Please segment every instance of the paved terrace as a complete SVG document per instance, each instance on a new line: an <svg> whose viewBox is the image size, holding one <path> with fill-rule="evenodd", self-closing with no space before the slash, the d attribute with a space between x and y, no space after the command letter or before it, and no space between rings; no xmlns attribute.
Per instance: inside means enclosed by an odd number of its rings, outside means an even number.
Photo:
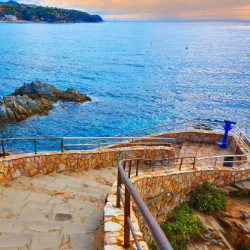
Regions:
<svg viewBox="0 0 250 250"><path fill-rule="evenodd" d="M22 176L11 182L0 183L0 249L30 249L34 250L45 249L103 249L103 207L106 195L116 178L116 168L111 167L107 167L102 169L90 169L87 171L78 171L66 174L53 173L46 175L37 175L33 177L26 177Z"/></svg>
<svg viewBox="0 0 250 250"><path fill-rule="evenodd" d="M0 249L33 249L37 250L42 249L103 249L103 211L106 195L116 179L117 171L117 167L107 167L98 169L78 170L73 172L53 173L46 175L36 175L33 177L28 177L22 176L10 182L4 181L0 184ZM216 144L198 143L185 143L181 146L176 146L177 155L182 156L202 156L228 154L234 154L229 150L220 149Z"/></svg>

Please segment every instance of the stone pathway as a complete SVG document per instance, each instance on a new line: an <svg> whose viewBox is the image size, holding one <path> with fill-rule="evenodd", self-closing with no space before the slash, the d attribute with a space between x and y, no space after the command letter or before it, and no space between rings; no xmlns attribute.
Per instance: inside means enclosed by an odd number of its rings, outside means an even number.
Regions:
<svg viewBox="0 0 250 250"><path fill-rule="evenodd" d="M96 233L103 220L103 205L107 194L112 184L116 179L117 168L110 167L99 169L90 169L86 171L79 170L71 173L53 173L46 175L38 175L31 178L22 176L11 182L4 182L0 184L0 249L30 249L34 250L45 249L63 249L101 249L104 242L97 242L104 236L98 237Z"/></svg>
<svg viewBox="0 0 250 250"><path fill-rule="evenodd" d="M223 149L216 145L210 143L200 142L191 142L185 141L187 142L183 142L183 143L180 150L179 157L191 156L195 156L198 158L213 156L220 155L233 155L236 153L234 152L228 148L229 149ZM205 166L209 166L213 167L215 164L215 159L205 159L207 160L198 161L196 162L196 166L201 167ZM194 159L184 159L183 162L183 166L189 167L192 166L193 160ZM224 160L223 158L219 158L220 159L216 160L220 162ZM216 165L218 166L224 164L222 163L218 164Z"/></svg>
<svg viewBox="0 0 250 250"><path fill-rule="evenodd" d="M40 250L49 249L54 250L58 249L62 250L71 249L103 249L103 209L106 196L117 177L117 167L107 167L99 169L77 170L75 172L53 173L46 175L37 175L31 178L22 176L10 182L4 182L0 183L0 249L16 249L20 250L29 249ZM206 155L214 155L222 153L219 147L215 147L205 143L185 143L182 145L176 145L177 155L184 156L196 155L199 157ZM151 171L149 165L145 163L145 169L140 168L139 172ZM159 170L166 167L159 166ZM227 151L228 155L233 152Z"/></svg>

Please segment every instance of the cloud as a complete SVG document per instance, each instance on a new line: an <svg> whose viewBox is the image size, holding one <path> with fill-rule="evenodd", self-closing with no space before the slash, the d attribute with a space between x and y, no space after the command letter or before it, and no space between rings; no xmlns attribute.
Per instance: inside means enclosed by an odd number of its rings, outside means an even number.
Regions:
<svg viewBox="0 0 250 250"><path fill-rule="evenodd" d="M126 19L147 18L183 18L216 19L246 19L250 20L250 15L249 0L37 0L42 6L54 6L68 8L73 8L86 11L98 13L104 13L105 18L122 18Z"/></svg>

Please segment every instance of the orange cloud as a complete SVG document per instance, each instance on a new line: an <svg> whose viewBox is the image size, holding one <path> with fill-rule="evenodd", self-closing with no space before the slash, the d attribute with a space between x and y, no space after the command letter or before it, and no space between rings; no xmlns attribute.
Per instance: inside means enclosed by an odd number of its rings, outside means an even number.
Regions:
<svg viewBox="0 0 250 250"><path fill-rule="evenodd" d="M206 19L235 19L250 20L250 5L243 5L245 6L240 6L229 8L225 8L204 10L186 11L180 12L178 16L182 18L197 19L201 19L199 18Z"/></svg>
<svg viewBox="0 0 250 250"><path fill-rule="evenodd" d="M103 14L104 18L121 19L155 18L189 18L210 19L208 18L217 19L225 18L232 19L250 19L249 4L249 0L40 0L41 5L48 6L53 6L83 10ZM108 11L109 15L105 15Z"/></svg>

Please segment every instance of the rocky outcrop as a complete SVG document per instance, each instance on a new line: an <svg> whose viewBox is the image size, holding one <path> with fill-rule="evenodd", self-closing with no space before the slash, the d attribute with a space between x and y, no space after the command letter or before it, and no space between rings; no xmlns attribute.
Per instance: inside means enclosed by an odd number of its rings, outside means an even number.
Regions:
<svg viewBox="0 0 250 250"><path fill-rule="evenodd" d="M237 197L228 197L226 207L226 211L219 211L212 215L208 215L197 211L195 212L203 223L205 229L200 241L198 242L190 242L187 248L188 250L199 249L214 249L219 250L230 249L250 249L243 246L250 246L250 223L249 198ZM244 194L249 194L250 181L233 184L233 187L229 186L222 188L221 190L226 193L235 192L235 190Z"/></svg>
<svg viewBox="0 0 250 250"><path fill-rule="evenodd" d="M49 84L41 82L42 81L37 80L37 81L29 83L30 84L25 84L21 87L15 90L12 94L12 96L23 96L25 95L32 99L36 99L43 98L49 101L55 102L59 100L69 101L74 102L83 102L92 100L86 95L79 92L74 88L69 88L65 91L60 90Z"/></svg>
<svg viewBox="0 0 250 250"><path fill-rule="evenodd" d="M90 97L77 91L77 90L73 88L69 88L65 91L60 90L49 84L40 81L36 81L28 84L25 84L21 87L15 90L10 96L6 97L0 97L0 121L15 120L19 121L27 118L33 115L47 115L49 111L54 108L53 103L60 100L74 102L80 102L91 101Z"/></svg>

